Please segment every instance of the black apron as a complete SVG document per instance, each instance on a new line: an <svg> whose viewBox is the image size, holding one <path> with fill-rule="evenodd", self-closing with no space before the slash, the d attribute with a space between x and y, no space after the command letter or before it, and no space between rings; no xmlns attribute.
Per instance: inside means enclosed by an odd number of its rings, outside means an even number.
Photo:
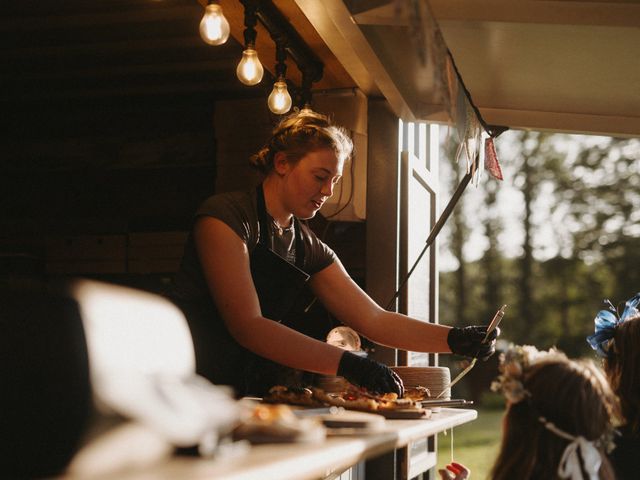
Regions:
<svg viewBox="0 0 640 480"><path fill-rule="evenodd" d="M305 373L276 363L259 356L239 345L229 333L212 300L205 305L180 305L189 321L195 348L197 372L215 383L233 386L239 396L249 395L264 396L272 385L300 385L308 383ZM259 298L262 315L269 319L280 322L295 330L304 332L305 315L304 310L308 303L309 294L302 295L310 275L303 271L305 248L299 221L294 217L295 227L295 266L288 262L269 248L269 231L263 191L261 185L256 188L258 221L260 225L258 242L250 255L250 265L252 277Z"/></svg>

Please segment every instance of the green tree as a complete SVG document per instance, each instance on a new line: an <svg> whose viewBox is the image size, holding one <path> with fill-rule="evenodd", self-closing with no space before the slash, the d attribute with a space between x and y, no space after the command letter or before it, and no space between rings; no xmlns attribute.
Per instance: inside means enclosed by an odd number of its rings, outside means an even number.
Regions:
<svg viewBox="0 0 640 480"><path fill-rule="evenodd" d="M573 176L570 185L565 185L566 197L571 207L566 218L573 225L574 253L588 264L601 263L608 269L611 278L603 294L615 301L628 298L640 289L640 139L607 138L598 143L580 151L573 166Z"/></svg>
<svg viewBox="0 0 640 480"><path fill-rule="evenodd" d="M503 303L502 286L503 282L500 250L498 238L502 230L502 220L497 210L497 204L499 184L497 180L491 178L486 181L483 222L483 226L484 234L488 241L488 246L484 253L480 262L481 266L482 283L484 292L483 296L485 300L482 311L482 317L488 319L492 317L499 305Z"/></svg>
<svg viewBox="0 0 640 480"><path fill-rule="evenodd" d="M550 291L548 273L538 259L552 254L559 255L559 251L554 253L554 245L542 242L538 234L540 229L550 222L556 207L550 200L549 192L558 191L558 180L566 178L570 173L564 161L565 155L557 148L564 136L541 132L514 131L507 138L514 186L518 189L522 200L522 212L520 218L520 229L523 237L521 255L513 262L505 262L504 283L507 287L505 293L509 301L509 339L521 343L545 344L562 337L569 327L566 306L570 304L569 292L564 285L556 285L551 295L553 301L549 302L548 295ZM556 308L564 309L565 314L554 318L553 324L546 313L552 304ZM566 262L555 262L554 267L569 267ZM559 277L570 275L568 270L561 273ZM556 244L564 239L558 238Z"/></svg>
<svg viewBox="0 0 640 480"><path fill-rule="evenodd" d="M451 275L441 276L441 286L440 284L441 300L440 317L442 323L462 325L468 324L467 318L468 292L467 268L468 264L464 256L464 246L469 234L469 229L464 211L465 197L463 193L451 214L445 228L448 240L448 248L457 262L457 268ZM443 204L447 202L460 183L462 177L461 168L456 158L457 145L451 139L443 145L442 155L446 160L446 166L447 172L441 172L448 182L444 185L442 200Z"/></svg>

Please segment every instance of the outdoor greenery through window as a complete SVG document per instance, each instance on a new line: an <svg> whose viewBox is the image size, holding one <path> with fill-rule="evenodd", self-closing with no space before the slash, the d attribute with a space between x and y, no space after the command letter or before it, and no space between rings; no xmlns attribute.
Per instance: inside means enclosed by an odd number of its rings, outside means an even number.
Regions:
<svg viewBox="0 0 640 480"><path fill-rule="evenodd" d="M535 345L543 350L555 345L570 356L595 358L585 339L593 330L593 319L606 297L616 304L627 299L640 290L640 139L600 137L512 130L502 134L496 144L504 176L502 183L484 172L477 186L468 187L440 236L440 322L447 325L487 324L501 304L509 304L502 325L501 341ZM499 415L488 414L494 422L475 422L454 431L454 453L457 460L465 464L464 451L474 452L475 458L490 458L488 465L468 463L476 478L485 478L492 463L500 437ZM497 373L497 355L487 362L478 362L473 371L454 388L453 397L474 399L482 417L487 410L503 410L503 400L489 393L489 385ZM443 205L465 172L465 165L454 161L456 146L444 139L440 173ZM441 356L440 363L451 368L453 377L464 366L460 358ZM440 435L440 463L449 461L449 438ZM481 453L468 449L476 438L481 438Z"/></svg>

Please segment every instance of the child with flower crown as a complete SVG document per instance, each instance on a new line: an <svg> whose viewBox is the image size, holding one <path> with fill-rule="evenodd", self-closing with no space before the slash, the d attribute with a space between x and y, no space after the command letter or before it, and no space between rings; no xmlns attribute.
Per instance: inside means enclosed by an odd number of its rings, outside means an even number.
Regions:
<svg viewBox="0 0 640 480"><path fill-rule="evenodd" d="M639 477L638 468L640 464L640 335L640 292L627 301L622 314L618 315L616 308L607 300L607 309L599 311L595 318L595 333L586 339L603 361L605 372L612 389L619 398L623 423L618 428L620 435L615 438L615 448L610 455L618 479L635 479Z"/></svg>
<svg viewBox="0 0 640 480"><path fill-rule="evenodd" d="M614 473L604 451L610 448L613 433L610 419L615 406L615 397L600 370L591 362L571 360L558 350L538 351L534 346L514 346L501 356L500 374L497 380L492 383L492 390L503 392L507 401L507 410L504 417L502 445L491 474L492 480L533 479L551 479L555 478L577 480L614 479Z"/></svg>
<svg viewBox="0 0 640 480"><path fill-rule="evenodd" d="M490 474L492 480L566 479L575 480L611 480L615 478L613 469L605 453L612 444L613 429L610 420L615 404L615 397L601 371L591 362L570 360L559 350L539 351L534 346L513 346L500 356L500 376L492 383L492 390L503 392L507 402L507 408L503 421L503 432L500 451ZM442 480L468 478L464 472L460 476L440 470Z"/></svg>

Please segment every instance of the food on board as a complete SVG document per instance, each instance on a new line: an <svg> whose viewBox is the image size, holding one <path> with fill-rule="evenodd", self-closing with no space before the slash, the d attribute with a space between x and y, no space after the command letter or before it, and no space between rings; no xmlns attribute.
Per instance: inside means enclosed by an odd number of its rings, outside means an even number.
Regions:
<svg viewBox="0 0 640 480"><path fill-rule="evenodd" d="M412 410L418 412L424 411L420 403L423 400L430 398L428 389L421 387L414 387L406 390L404 398L400 398L394 393L389 393L382 395L373 395L363 389L351 386L345 392L329 393L320 388L312 387L304 388L280 386L274 386L264 400L269 403L282 403L301 406L312 407L334 406L352 410L381 413L393 410Z"/></svg>

